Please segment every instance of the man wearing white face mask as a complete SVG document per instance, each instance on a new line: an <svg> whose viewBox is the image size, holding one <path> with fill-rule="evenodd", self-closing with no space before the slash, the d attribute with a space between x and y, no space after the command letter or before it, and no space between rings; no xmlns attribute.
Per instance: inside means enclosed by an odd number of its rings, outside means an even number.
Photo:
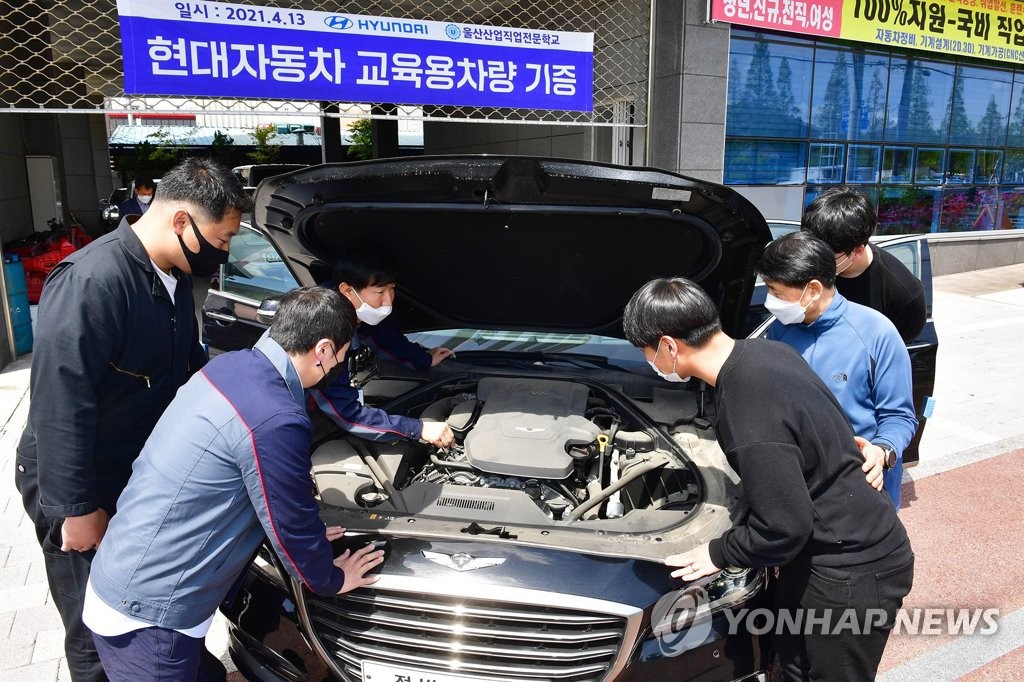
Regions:
<svg viewBox="0 0 1024 682"><path fill-rule="evenodd" d="M768 329L767 338L785 343L799 352L832 392L847 414L863 452L869 482L877 488L882 484L895 506L899 510L903 451L913 438L917 425L913 404L911 366L908 352L895 326L880 312L848 301L835 288L835 260L830 246L806 232L796 232L769 243L755 268L769 287L765 307L778 318Z"/></svg>
<svg viewBox="0 0 1024 682"><path fill-rule="evenodd" d="M152 179L145 177L138 177L134 182L134 196L119 205L118 210L122 219L131 215L144 215L148 209L156 191L156 184Z"/></svg>
<svg viewBox="0 0 1024 682"><path fill-rule="evenodd" d="M888 500L864 483L859 454L851 427L832 393L791 348L780 343L760 340L734 340L721 330L716 305L698 285L684 278L652 280L635 293L622 313L626 338L663 374L692 375L713 388L716 437L730 465L739 476L750 512L717 538L688 551L665 557L673 577L691 582L730 566L757 568L781 567L772 598L774 609L807 625L802 628L778 628L772 639L785 679L794 681L873 680L899 607L912 587L914 557L906 531Z"/></svg>
<svg viewBox="0 0 1024 682"><path fill-rule="evenodd" d="M395 296L396 276L392 259L383 250L366 245L352 247L335 265L332 282L323 284L330 288L336 288L355 310L358 321L356 332L337 378L327 386L311 392L320 409L336 426L367 440L389 442L403 438L423 440L439 447L448 447L454 443L454 435L446 423L423 421L399 415L392 415L380 409L363 405L357 390L352 387L347 364L363 345L373 348L379 357L397 362L411 369L422 370L435 366L454 354L447 348L425 349L411 342L386 319L391 313Z"/></svg>

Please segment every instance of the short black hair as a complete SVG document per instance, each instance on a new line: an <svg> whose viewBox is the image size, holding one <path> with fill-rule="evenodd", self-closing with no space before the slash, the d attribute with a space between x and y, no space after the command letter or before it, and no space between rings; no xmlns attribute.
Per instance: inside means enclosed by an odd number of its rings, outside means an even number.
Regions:
<svg viewBox="0 0 1024 682"><path fill-rule="evenodd" d="M834 252L829 245L807 232L800 231L787 234L769 243L760 257L754 271L767 281L777 282L790 286L802 287L815 279L822 283L825 287L830 288L835 284L837 267Z"/></svg>
<svg viewBox="0 0 1024 682"><path fill-rule="evenodd" d="M866 244L877 228L877 216L874 205L867 195L851 187L843 186L826 190L819 194L805 210L801 223L801 229L810 233L830 246L834 253L849 253L858 247Z"/></svg>
<svg viewBox="0 0 1024 682"><path fill-rule="evenodd" d="M154 190L156 189L156 185L152 178L141 176L135 179L133 185L136 191L140 188L152 189Z"/></svg>
<svg viewBox="0 0 1024 682"><path fill-rule="evenodd" d="M287 353L300 354L310 350L322 339L329 339L334 343L336 352L352 339L356 324L355 311L351 304L335 290L322 287L306 287L293 290L282 298L270 328L270 338L277 342Z"/></svg>
<svg viewBox="0 0 1024 682"><path fill-rule="evenodd" d="M688 346L695 348L704 347L721 328L718 311L708 294L694 282L682 277L652 279L635 293L626 306L623 315L623 326L626 337L633 345L640 348L655 347L661 337L666 335L681 340Z"/></svg>
<svg viewBox="0 0 1024 682"><path fill-rule="evenodd" d="M374 244L362 243L354 246L346 251L335 263L332 274L336 284L347 283L358 291L368 286L380 286L396 283L398 272L395 258L386 250Z"/></svg>
<svg viewBox="0 0 1024 682"><path fill-rule="evenodd" d="M163 176L153 202L181 201L190 205L203 219L219 223L229 211L236 210L244 214L252 210L252 200L244 191L238 180L231 171L209 159L190 156Z"/></svg>

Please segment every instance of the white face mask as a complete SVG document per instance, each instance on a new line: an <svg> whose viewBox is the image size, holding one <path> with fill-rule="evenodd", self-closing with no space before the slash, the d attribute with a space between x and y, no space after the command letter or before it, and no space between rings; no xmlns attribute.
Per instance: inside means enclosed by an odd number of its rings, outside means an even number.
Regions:
<svg viewBox="0 0 1024 682"><path fill-rule="evenodd" d="M847 256L842 260L837 262L837 275L839 275L846 271L853 263L853 256L852 252L845 255ZM844 264L840 267L839 263L843 263Z"/></svg>
<svg viewBox="0 0 1024 682"><path fill-rule="evenodd" d="M794 324L803 322L805 318L807 308L810 306L810 301L806 306L802 306L800 303L808 285L805 285L799 297L796 301L790 302L782 300L770 293L766 293L765 307L770 312L784 325Z"/></svg>
<svg viewBox="0 0 1024 682"><path fill-rule="evenodd" d="M371 306L362 300L357 291L353 287L353 291L362 304L355 310L358 320L374 327L391 314L392 310L392 306L382 306L375 308Z"/></svg>
<svg viewBox="0 0 1024 682"><path fill-rule="evenodd" d="M680 377L675 371L677 359L676 356L673 356L673 371L670 373L665 373L658 369L658 368L653 360L647 360L648 363L661 379L669 382L676 383L688 382L691 378L690 376ZM661 345L660 341L654 357L656 360L660 351Z"/></svg>
<svg viewBox="0 0 1024 682"><path fill-rule="evenodd" d="M140 204L144 205L149 204L153 197L152 195L138 195L136 197Z"/></svg>

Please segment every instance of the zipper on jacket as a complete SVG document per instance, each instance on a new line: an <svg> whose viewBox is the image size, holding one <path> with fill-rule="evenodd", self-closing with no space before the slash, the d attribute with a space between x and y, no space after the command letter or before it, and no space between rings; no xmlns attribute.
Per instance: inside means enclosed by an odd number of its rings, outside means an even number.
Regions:
<svg viewBox="0 0 1024 682"><path fill-rule="evenodd" d="M109 362L110 366L117 371L124 374L135 377L144 381L145 381L147 388L151 388L151 381L149 376L141 374L128 371L120 368L116 366L113 362Z"/></svg>

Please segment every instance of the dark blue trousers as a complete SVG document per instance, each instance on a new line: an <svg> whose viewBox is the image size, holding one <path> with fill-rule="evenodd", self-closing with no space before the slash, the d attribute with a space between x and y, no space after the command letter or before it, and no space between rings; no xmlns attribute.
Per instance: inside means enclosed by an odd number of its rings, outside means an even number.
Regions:
<svg viewBox="0 0 1024 682"><path fill-rule="evenodd" d="M118 636L106 637L93 633L93 639L105 672L112 682L139 682L147 679L156 682L196 682L199 671L201 654L204 649L204 639L189 637L173 630L156 627L148 627Z"/></svg>

